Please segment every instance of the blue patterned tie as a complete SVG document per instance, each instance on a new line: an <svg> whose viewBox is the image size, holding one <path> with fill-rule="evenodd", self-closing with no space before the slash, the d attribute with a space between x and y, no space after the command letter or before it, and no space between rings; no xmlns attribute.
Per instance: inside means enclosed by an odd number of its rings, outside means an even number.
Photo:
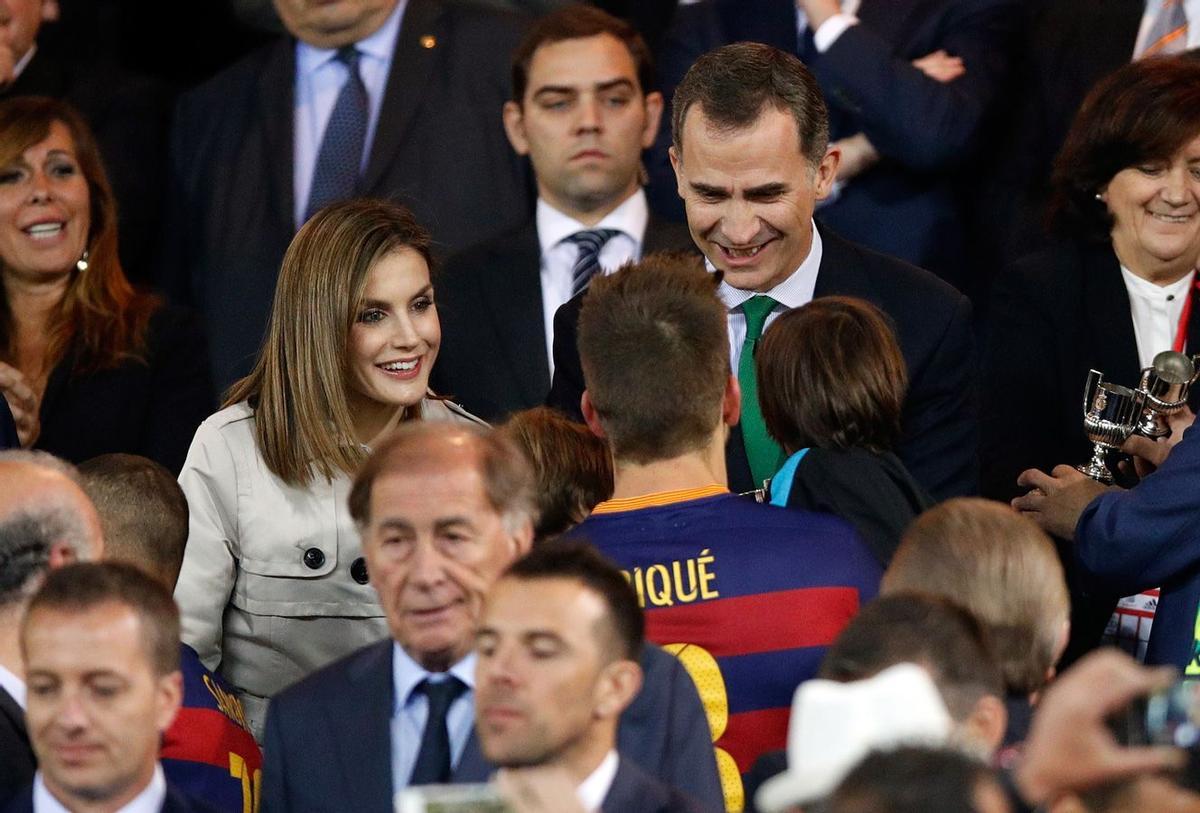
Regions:
<svg viewBox="0 0 1200 813"><path fill-rule="evenodd" d="M305 216L306 220L327 204L353 196L356 190L368 125L369 107L367 91L358 70L358 65L361 55L352 45L340 48L334 58L346 66L349 74L339 93L324 132L317 157Z"/></svg>
<svg viewBox="0 0 1200 813"><path fill-rule="evenodd" d="M578 232L565 239L575 244L579 250L572 269L572 298L586 290L591 279L599 269L598 257L602 248L609 240L620 232L614 229L597 229Z"/></svg>

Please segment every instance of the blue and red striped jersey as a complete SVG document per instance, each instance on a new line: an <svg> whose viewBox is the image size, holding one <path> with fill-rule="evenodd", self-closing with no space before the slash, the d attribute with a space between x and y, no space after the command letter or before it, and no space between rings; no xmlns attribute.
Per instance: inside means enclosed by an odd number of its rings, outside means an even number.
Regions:
<svg viewBox="0 0 1200 813"><path fill-rule="evenodd" d="M569 536L589 541L623 569L646 613L647 638L679 656L696 682L707 711L728 801L730 783L764 751L784 748L792 696L799 683L814 676L827 647L861 607L877 594L882 569L850 524L832 516L760 504L716 486L601 503Z"/></svg>
<svg viewBox="0 0 1200 813"><path fill-rule="evenodd" d="M205 668L194 650L183 644L181 653L184 693L183 706L163 738L160 757L167 780L189 796L231 813L254 813L258 810L262 762L261 752L246 724L241 702L225 682Z"/></svg>

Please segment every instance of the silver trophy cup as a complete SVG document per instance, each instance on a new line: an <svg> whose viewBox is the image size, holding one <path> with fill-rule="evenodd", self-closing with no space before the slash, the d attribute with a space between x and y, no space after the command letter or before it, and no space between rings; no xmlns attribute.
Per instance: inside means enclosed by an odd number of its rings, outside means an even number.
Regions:
<svg viewBox="0 0 1200 813"><path fill-rule="evenodd" d="M1087 437L1093 444L1093 454L1089 463L1076 467L1079 471L1104 484L1112 484L1113 476L1106 464L1107 451L1119 449L1137 427L1145 402L1145 395L1141 391L1102 381L1102 373L1094 369L1089 372L1085 386L1084 401L1084 426Z"/></svg>
<svg viewBox="0 0 1200 813"><path fill-rule="evenodd" d="M1197 366L1193 358L1175 351L1162 351L1153 358L1152 367L1144 368L1138 390L1144 394L1145 404L1141 419L1136 429L1137 433L1153 439L1167 436L1170 431L1166 419L1186 406L1190 387L1197 379Z"/></svg>

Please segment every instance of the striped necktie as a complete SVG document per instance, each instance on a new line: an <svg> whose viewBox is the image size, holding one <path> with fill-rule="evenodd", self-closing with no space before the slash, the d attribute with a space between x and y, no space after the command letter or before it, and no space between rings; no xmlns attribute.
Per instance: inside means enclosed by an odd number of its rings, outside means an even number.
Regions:
<svg viewBox="0 0 1200 813"><path fill-rule="evenodd" d="M1184 9L1183 0L1162 0L1160 8L1153 22L1145 40L1147 44L1140 57L1169 55L1183 53L1186 49L1188 28L1188 22Z"/></svg>
<svg viewBox="0 0 1200 813"><path fill-rule="evenodd" d="M598 260L600 251L609 240L620 232L615 229L595 229L578 232L565 239L578 247L578 253L572 268L572 299L584 291L599 268Z"/></svg>
<svg viewBox="0 0 1200 813"><path fill-rule="evenodd" d="M319 147L305 216L306 220L318 210L331 203L352 197L356 192L366 136L369 112L368 95L358 69L361 54L352 46L346 46L338 51L334 58L347 68L348 76L337 97Z"/></svg>

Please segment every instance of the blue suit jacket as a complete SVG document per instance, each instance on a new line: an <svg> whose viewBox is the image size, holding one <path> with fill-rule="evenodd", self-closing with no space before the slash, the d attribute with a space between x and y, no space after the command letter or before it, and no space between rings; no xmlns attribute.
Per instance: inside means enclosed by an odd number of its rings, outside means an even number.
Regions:
<svg viewBox="0 0 1200 813"><path fill-rule="evenodd" d="M1170 664L1182 669L1196 656L1193 650L1197 609L1200 604L1200 428L1190 427L1162 466L1132 490L1106 492L1087 506L1075 527L1078 558L1085 569L1120 595L1129 595L1148 588L1163 588L1152 628L1146 660L1154 664Z"/></svg>
<svg viewBox="0 0 1200 813"><path fill-rule="evenodd" d="M619 761L617 773L601 805L601 813L699 813L703 810L723 810L723 807L713 808L702 807L690 797L652 777L639 767L633 760L622 757Z"/></svg>
<svg viewBox="0 0 1200 813"><path fill-rule="evenodd" d="M362 813L392 813L390 717L393 706L392 660L393 642L389 639L362 649L303 680L274 697L269 708L265 733L262 812L352 810ZM645 677L642 691L622 716L617 749L665 783L685 791L712 809L722 809L723 803L709 727L694 684L680 662L657 647L647 646L641 660ZM453 774L453 782L483 782L494 769L483 757L473 733Z"/></svg>

